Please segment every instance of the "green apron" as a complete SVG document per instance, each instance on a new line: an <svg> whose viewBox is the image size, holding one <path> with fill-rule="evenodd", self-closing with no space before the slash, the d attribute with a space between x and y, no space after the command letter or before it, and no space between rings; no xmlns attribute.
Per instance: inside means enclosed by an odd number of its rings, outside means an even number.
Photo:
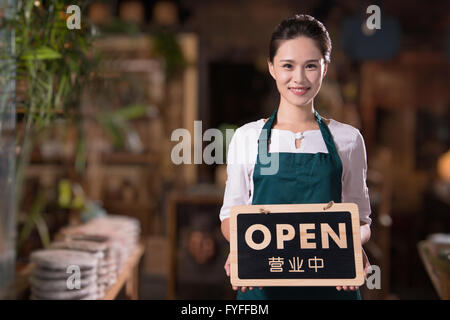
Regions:
<svg viewBox="0 0 450 320"><path fill-rule="evenodd" d="M292 153L282 152L278 153L279 166L277 174L267 175L261 169L268 169L271 164L267 159L272 156L267 153L271 130L275 121L278 109L276 109L264 126L258 141L258 154L253 173L254 192L252 205L265 204L294 204L317 203L327 203L332 200L337 203L341 203L341 192L342 164L331 134L327 126L315 110L315 116L320 128L321 133L329 153ZM248 290L244 293L238 291L237 300L273 300L277 299L290 300L314 299L315 300L330 299L361 300L360 291L339 291L334 287L265 287L261 289L256 287L252 290Z"/></svg>

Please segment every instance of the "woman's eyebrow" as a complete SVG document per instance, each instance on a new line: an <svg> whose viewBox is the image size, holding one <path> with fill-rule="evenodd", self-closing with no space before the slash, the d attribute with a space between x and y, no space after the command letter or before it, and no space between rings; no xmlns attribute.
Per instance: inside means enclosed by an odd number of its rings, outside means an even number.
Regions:
<svg viewBox="0 0 450 320"><path fill-rule="evenodd" d="M305 62L305 63L314 62L320 62L320 59L310 59L306 61ZM296 61L289 59L282 59L284 60L280 60L280 62L290 62L292 63Z"/></svg>

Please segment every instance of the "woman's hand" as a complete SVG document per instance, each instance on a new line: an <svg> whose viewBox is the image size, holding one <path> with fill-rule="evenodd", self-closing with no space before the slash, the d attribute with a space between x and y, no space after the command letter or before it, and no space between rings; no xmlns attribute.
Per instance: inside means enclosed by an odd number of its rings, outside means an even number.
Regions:
<svg viewBox="0 0 450 320"><path fill-rule="evenodd" d="M366 254L363 248L362 247L363 262L363 266L364 278L366 279L368 272L369 266L370 268L370 263ZM341 290L348 291L354 291L358 290L359 286L338 286L335 288L339 291Z"/></svg>
<svg viewBox="0 0 450 320"><path fill-rule="evenodd" d="M230 277L230 254L229 254L224 266L225 271L227 276ZM236 291L239 290L244 293L245 291L246 293L247 289L249 290L253 290L254 287L244 287L232 286L232 289ZM261 287L260 288L261 290Z"/></svg>
<svg viewBox="0 0 450 320"><path fill-rule="evenodd" d="M227 241L230 241L229 230L229 218L227 218L222 221L221 228L222 232L224 236ZM225 271L227 276L230 277L230 254L229 254L224 266ZM253 287L243 287L232 286L232 289L236 291L240 289L242 292L246 292L248 288L248 290L253 290Z"/></svg>

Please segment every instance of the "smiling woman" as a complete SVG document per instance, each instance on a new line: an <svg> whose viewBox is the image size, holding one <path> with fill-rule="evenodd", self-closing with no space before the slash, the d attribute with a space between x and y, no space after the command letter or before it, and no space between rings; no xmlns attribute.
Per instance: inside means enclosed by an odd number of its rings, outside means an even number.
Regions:
<svg viewBox="0 0 450 320"><path fill-rule="evenodd" d="M271 75L274 79L281 96L280 112L291 109L288 106L301 105L309 105L312 112L313 99L319 91L326 73L328 64L330 60L332 44L327 31L322 23L308 15L297 15L293 18L287 19L281 22L272 35L269 48L268 68ZM303 117L296 120L290 117L286 118L294 121L283 122L279 119L274 128L291 130L295 132L318 128L313 116L313 112L296 114ZM302 128L297 126L306 120L305 124L314 127L310 128L306 127Z"/></svg>
<svg viewBox="0 0 450 320"><path fill-rule="evenodd" d="M350 202L358 204L362 244L370 239L370 205L366 179L367 164L364 141L358 129L332 119L328 120L321 117L314 107L314 99L320 90L330 59L332 45L329 35L323 24L309 15L296 15L282 21L275 29L272 35L269 48L268 70L275 82L280 95L280 102L269 119L262 119L245 124L237 129L229 145L228 160L251 153L249 158L227 163L227 179L223 205L220 212L223 236L230 240L229 216L231 207L240 205L273 204L292 204L340 202ZM261 288L233 287L238 290L237 299L361 299L358 287L271 287ZM267 167L273 165L267 159L276 159L276 170L266 171ZM230 263L229 258L225 264L226 273L230 276ZM369 266L367 258L363 252L365 270ZM248 133L256 130L256 136Z"/></svg>

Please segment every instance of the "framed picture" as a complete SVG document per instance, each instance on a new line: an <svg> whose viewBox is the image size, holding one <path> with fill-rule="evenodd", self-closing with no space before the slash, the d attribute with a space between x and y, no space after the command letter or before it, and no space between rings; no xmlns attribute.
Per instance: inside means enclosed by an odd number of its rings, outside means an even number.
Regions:
<svg viewBox="0 0 450 320"><path fill-rule="evenodd" d="M225 275L224 265L229 253L229 245L221 233L219 213L223 200L223 194L188 194L172 193L167 199L168 221L168 232L170 247L170 269L168 283L168 299L234 299L234 293L231 288L230 279Z"/></svg>

